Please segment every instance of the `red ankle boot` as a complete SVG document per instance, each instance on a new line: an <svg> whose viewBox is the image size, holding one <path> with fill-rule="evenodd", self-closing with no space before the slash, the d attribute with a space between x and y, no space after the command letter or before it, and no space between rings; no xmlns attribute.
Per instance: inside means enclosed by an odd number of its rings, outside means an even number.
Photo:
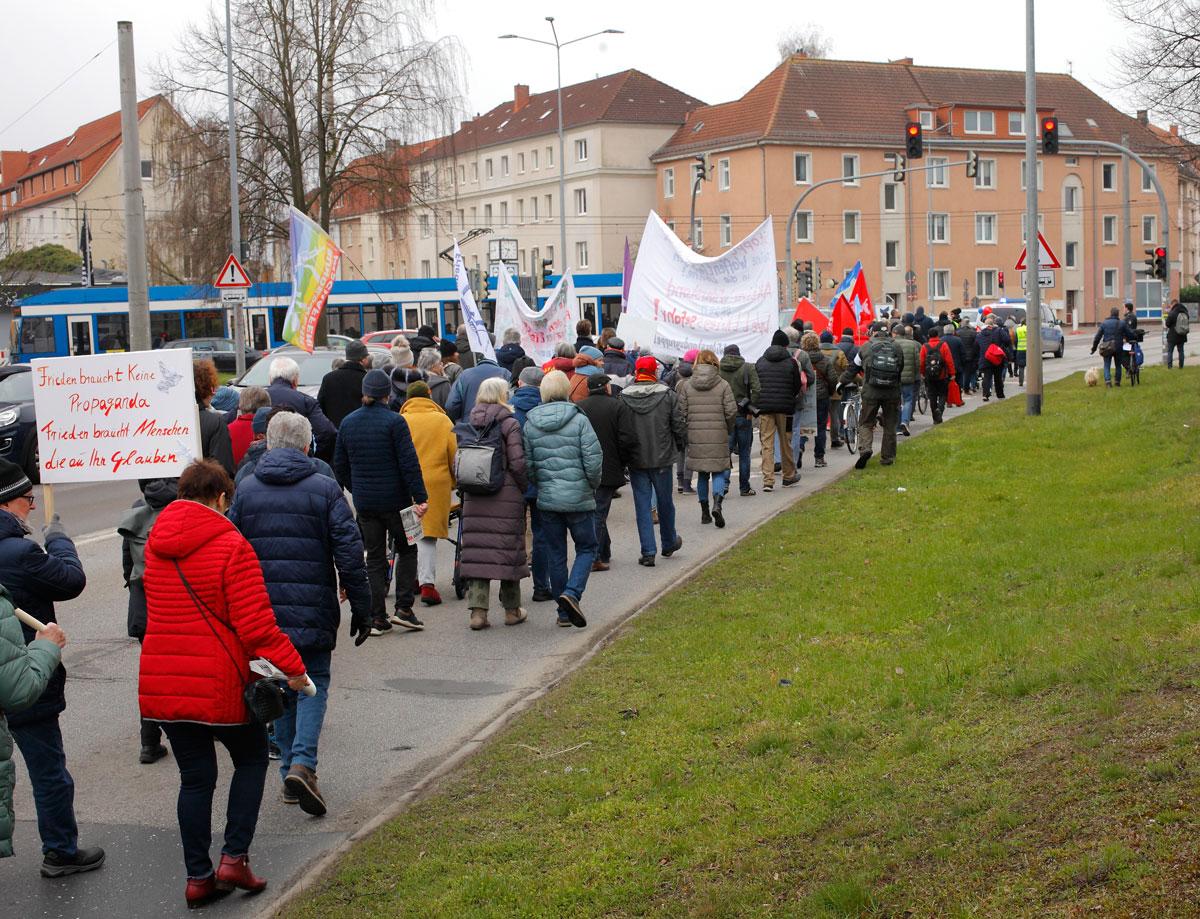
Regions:
<svg viewBox="0 0 1200 919"><path fill-rule="evenodd" d="M267 881L254 875L249 866L247 854L236 858L222 853L221 861L215 875L217 887L227 891L237 888L253 893L261 892L267 885Z"/></svg>
<svg viewBox="0 0 1200 919"><path fill-rule="evenodd" d="M215 876L211 875L201 879L188 877L185 895L188 909L200 908L225 896L231 891L217 887Z"/></svg>
<svg viewBox="0 0 1200 919"><path fill-rule="evenodd" d="M420 585L420 592L421 602L426 605L431 606L442 604L442 598L434 585L429 584Z"/></svg>

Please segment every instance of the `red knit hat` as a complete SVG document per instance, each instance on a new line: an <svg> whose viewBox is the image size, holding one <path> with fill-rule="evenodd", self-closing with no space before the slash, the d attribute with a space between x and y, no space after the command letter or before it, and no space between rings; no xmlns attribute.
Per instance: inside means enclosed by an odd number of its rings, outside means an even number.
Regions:
<svg viewBox="0 0 1200 919"><path fill-rule="evenodd" d="M652 356L640 357L636 362L635 367L635 381L639 382L646 381L656 381L658 373L658 361Z"/></svg>

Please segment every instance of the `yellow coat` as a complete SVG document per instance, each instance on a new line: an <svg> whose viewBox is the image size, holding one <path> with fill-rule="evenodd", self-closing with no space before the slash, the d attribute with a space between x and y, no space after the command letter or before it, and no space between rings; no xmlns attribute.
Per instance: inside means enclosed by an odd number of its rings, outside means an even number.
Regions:
<svg viewBox="0 0 1200 919"><path fill-rule="evenodd" d="M457 441L453 431L453 424L443 409L429 398L416 397L405 400L401 408L401 414L407 423L417 453L428 498L428 509L422 520L424 537L447 538L449 531L448 521L454 485L453 465L457 449Z"/></svg>

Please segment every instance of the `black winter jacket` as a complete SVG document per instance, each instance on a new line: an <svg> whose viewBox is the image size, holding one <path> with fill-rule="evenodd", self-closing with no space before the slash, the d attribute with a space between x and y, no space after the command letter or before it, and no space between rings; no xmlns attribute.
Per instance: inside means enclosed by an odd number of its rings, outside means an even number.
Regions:
<svg viewBox="0 0 1200 919"><path fill-rule="evenodd" d="M515 378L516 375L513 370L514 362L522 358L526 358L526 353L522 347L518 344L506 344L496 349L496 360L499 366L506 370Z"/></svg>
<svg viewBox="0 0 1200 919"><path fill-rule="evenodd" d="M1187 341L1187 334L1178 334L1175 330L1178 316L1186 310L1181 302L1172 307L1166 319L1167 333L1168 344L1173 345Z"/></svg>
<svg viewBox="0 0 1200 919"><path fill-rule="evenodd" d="M305 416L310 422L316 443L316 453L318 457L327 461L332 457L337 434L337 430L326 416L315 398L293 387L288 383L281 380L272 382L267 389L273 406L285 405L291 407Z"/></svg>
<svg viewBox="0 0 1200 919"><path fill-rule="evenodd" d="M626 482L624 470L636 456L638 443L632 412L620 398L604 393L591 395L576 404L591 423L604 454L601 481L601 487L619 488Z"/></svg>
<svg viewBox="0 0 1200 919"><path fill-rule="evenodd" d="M635 452L629 463L631 469L659 469L672 466L685 442L686 426L678 406L676 394L664 384L656 381L635 383L625 388L619 397L631 411L637 444Z"/></svg>
<svg viewBox="0 0 1200 919"><path fill-rule="evenodd" d="M941 337L941 341L945 342L950 350L956 371L961 372L965 365L965 346L961 340L957 335L945 335Z"/></svg>
<svg viewBox="0 0 1200 919"><path fill-rule="evenodd" d="M224 413L215 412L200 405L199 412L199 423L203 458L214 459L219 462L230 476L234 475L236 467L233 457L232 445Z"/></svg>
<svg viewBox="0 0 1200 919"><path fill-rule="evenodd" d="M333 467L339 483L352 494L356 510L380 513L395 512L414 503L422 503L428 500L419 462L406 421L380 402L359 408L345 419L339 432Z"/></svg>
<svg viewBox="0 0 1200 919"><path fill-rule="evenodd" d="M317 397L317 402L325 416L335 428L340 426L343 419L362 405L362 384L367 371L361 364L348 362L341 367L326 374L322 381Z"/></svg>
<svg viewBox="0 0 1200 919"><path fill-rule="evenodd" d="M958 328L956 337L962 342L964 351L964 358L966 362L971 363L977 362L979 357L979 350L977 344L977 335L976 330L969 324L965 323Z"/></svg>
<svg viewBox="0 0 1200 919"><path fill-rule="evenodd" d="M760 411L765 414L792 414L796 409L801 392L801 384L799 367L786 348L778 345L770 346L755 365L761 387L761 394L758 404Z"/></svg>

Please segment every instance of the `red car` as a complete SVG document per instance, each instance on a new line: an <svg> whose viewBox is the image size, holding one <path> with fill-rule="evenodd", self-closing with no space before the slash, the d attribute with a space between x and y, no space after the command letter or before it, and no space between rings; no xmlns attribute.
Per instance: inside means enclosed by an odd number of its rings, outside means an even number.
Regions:
<svg viewBox="0 0 1200 919"><path fill-rule="evenodd" d="M362 336L361 341L366 344L371 345L382 345L386 347L390 347L392 339L399 335L403 335L410 340L417 335L417 330L399 329L392 330L383 330L370 332Z"/></svg>

